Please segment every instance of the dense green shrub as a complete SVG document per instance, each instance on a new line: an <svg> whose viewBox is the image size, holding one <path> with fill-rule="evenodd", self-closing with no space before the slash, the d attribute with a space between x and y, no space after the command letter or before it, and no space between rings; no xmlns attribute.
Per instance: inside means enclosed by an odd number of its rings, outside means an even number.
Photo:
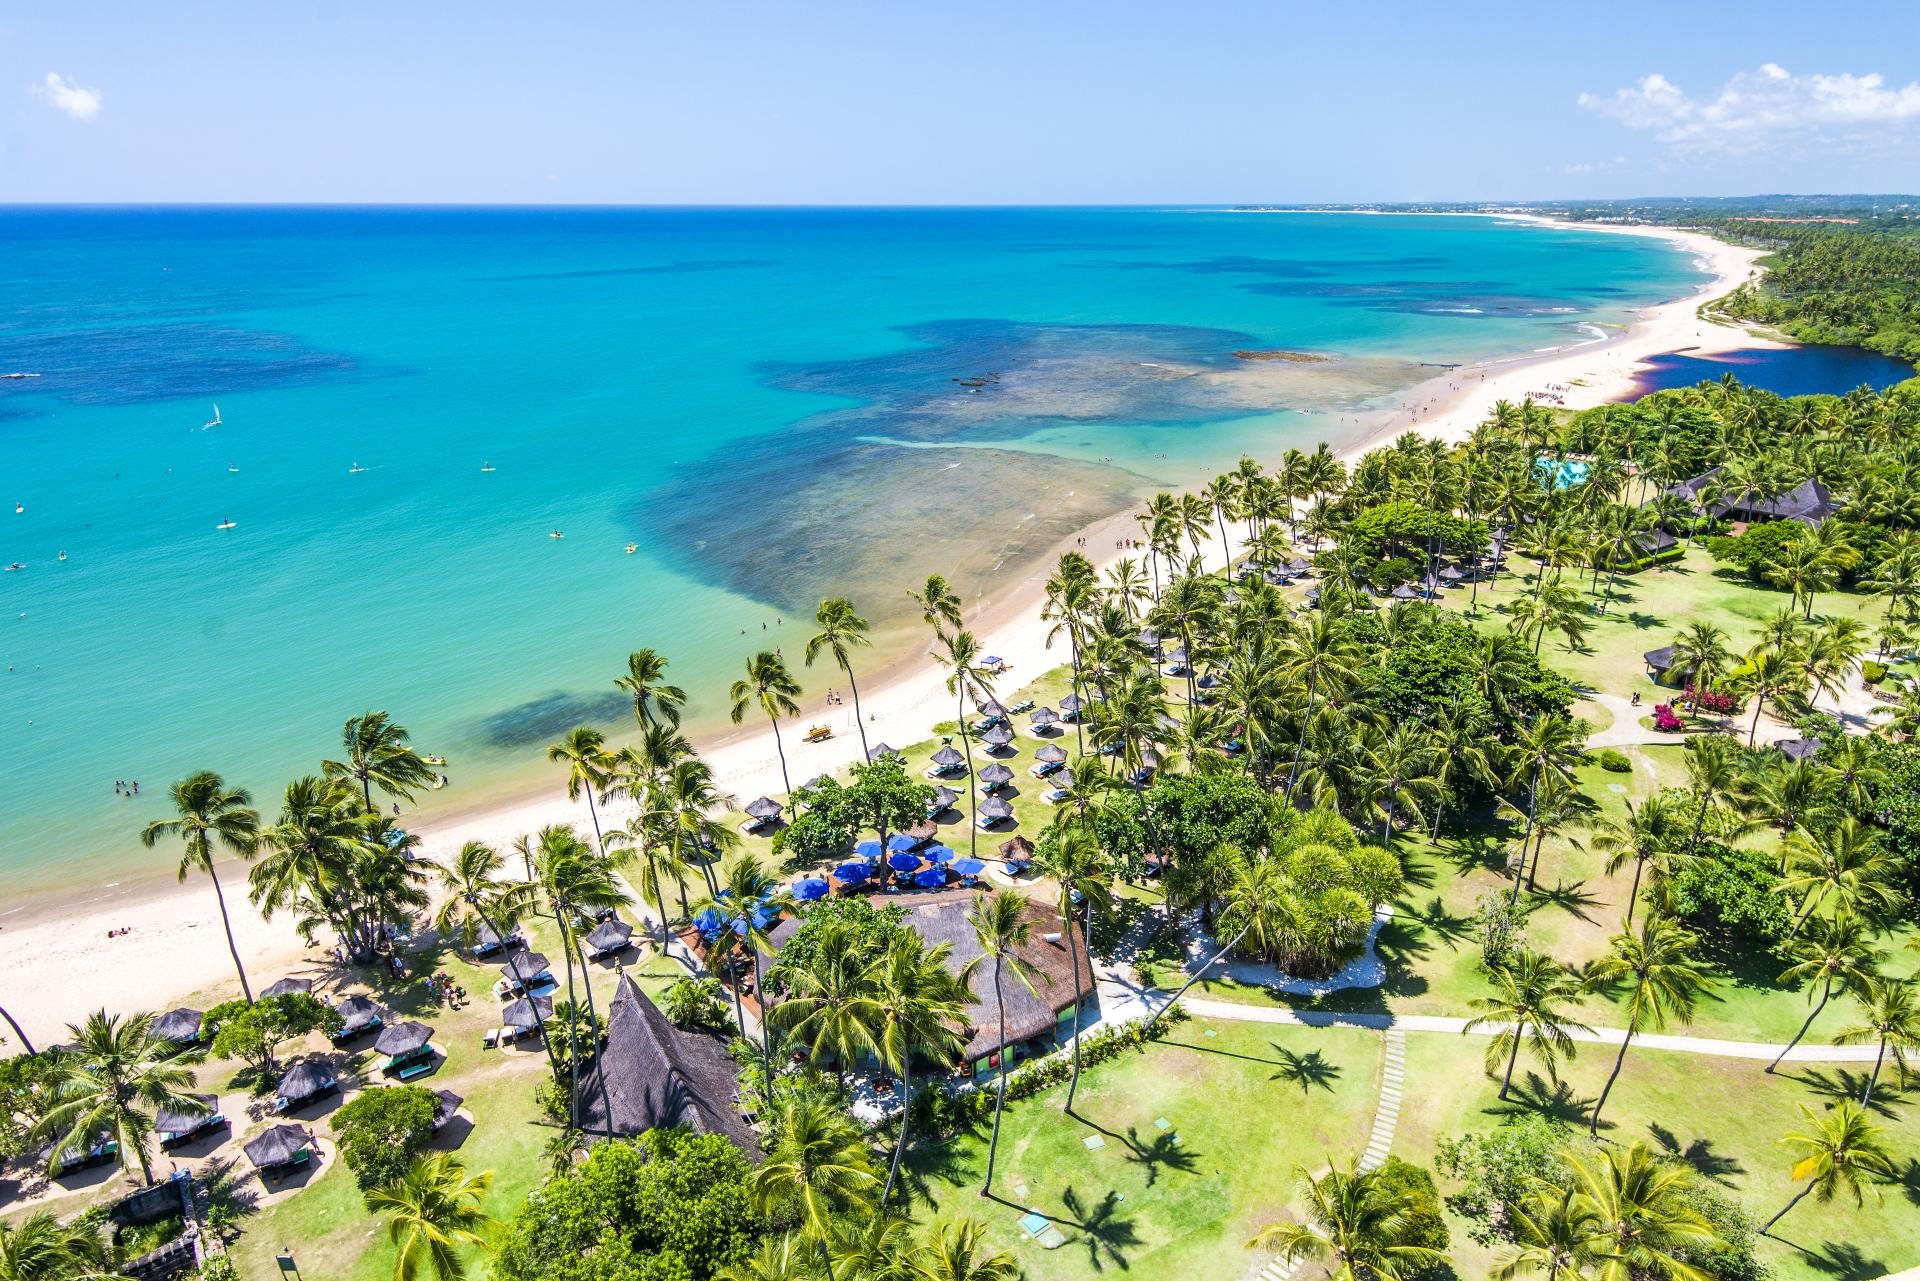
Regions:
<svg viewBox="0 0 1920 1281"><path fill-rule="evenodd" d="M878 957L903 932L906 909L898 903L861 896L822 899L808 908L801 923L787 941L764 981L771 987L784 986L787 974L806 969L814 961L822 934L830 923L839 923L853 932L857 954Z"/></svg>
<svg viewBox="0 0 1920 1281"><path fill-rule="evenodd" d="M1340 545L1366 559L1395 558L1424 561L1430 543L1436 552L1451 556L1484 554L1490 544L1490 535L1485 521L1462 519L1448 512L1437 512L1412 501L1402 500L1377 505L1358 514L1339 534Z"/></svg>
<svg viewBox="0 0 1920 1281"><path fill-rule="evenodd" d="M1616 773L1631 773L1632 765L1626 754L1615 748L1604 748L1596 754L1596 760L1604 771Z"/></svg>
<svg viewBox="0 0 1920 1281"><path fill-rule="evenodd" d="M1486 639L1476 628L1450 613L1435 611L1426 624L1379 653L1373 666L1363 672L1360 683L1384 717L1391 721L1433 724L1463 706L1485 714L1490 733L1509 733L1513 727L1549 712L1569 712L1575 697L1564 678L1546 668L1524 643L1499 643L1501 677L1499 695L1508 716L1497 717L1481 686L1487 675Z"/></svg>
<svg viewBox="0 0 1920 1281"><path fill-rule="evenodd" d="M1721 566L1740 571L1754 583L1765 583L1765 568L1779 560L1790 549L1810 536L1805 527L1795 522L1781 520L1754 524L1738 536L1715 536L1705 540L1709 554Z"/></svg>
<svg viewBox="0 0 1920 1281"><path fill-rule="evenodd" d="M676 1026L690 1030L724 1032L731 1026L732 1020L724 990L718 980L710 977L683 976L673 981L663 992L659 1003L662 1010Z"/></svg>
<svg viewBox="0 0 1920 1281"><path fill-rule="evenodd" d="M862 831L900 831L920 820L934 794L934 786L909 776L900 761L889 758L869 764L853 766L850 786L828 779L791 821L774 836L773 851L803 865L847 852Z"/></svg>
<svg viewBox="0 0 1920 1281"><path fill-rule="evenodd" d="M1792 919L1788 901L1778 892L1777 857L1751 849L1740 849L1704 840L1697 849L1697 857L1680 860L1668 884L1672 912L1703 932L1742 953L1767 949L1786 935Z"/></svg>
<svg viewBox="0 0 1920 1281"><path fill-rule="evenodd" d="M1877 685L1885 679L1889 670L1886 664L1875 660L1868 659L1862 662L1862 677L1864 682L1870 685Z"/></svg>
<svg viewBox="0 0 1920 1281"><path fill-rule="evenodd" d="M503 1281L703 1281L747 1256L765 1225L751 1208L748 1183L751 1169L744 1155L725 1137L673 1129L648 1131L634 1140L596 1143L586 1160L535 1190L508 1224L494 1259L493 1275Z"/></svg>
<svg viewBox="0 0 1920 1281"><path fill-rule="evenodd" d="M1433 1177L1427 1169L1390 1155L1377 1171L1377 1183L1405 1217L1405 1230L1398 1243L1445 1252L1449 1243L1449 1233ZM1432 1268L1413 1271L1408 1276L1445 1275L1448 1270L1443 1263Z"/></svg>
<svg viewBox="0 0 1920 1281"><path fill-rule="evenodd" d="M1446 1207L1472 1224L1470 1234L1483 1245L1504 1234L1504 1207L1518 1202L1538 1180L1557 1181L1564 1168L1559 1154L1572 1131L1537 1113L1521 1112L1496 1129L1454 1138L1441 1137L1436 1146L1436 1169L1460 1186L1446 1197Z"/></svg>
<svg viewBox="0 0 1920 1281"><path fill-rule="evenodd" d="M331 1120L341 1155L363 1192L397 1181L431 1137L439 1100L431 1090L413 1085L364 1089L337 1110Z"/></svg>

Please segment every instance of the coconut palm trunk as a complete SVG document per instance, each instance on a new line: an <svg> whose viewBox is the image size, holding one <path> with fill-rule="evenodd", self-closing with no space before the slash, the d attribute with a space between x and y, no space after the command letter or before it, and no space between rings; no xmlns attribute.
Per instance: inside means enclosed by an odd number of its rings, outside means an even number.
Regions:
<svg viewBox="0 0 1920 1281"><path fill-rule="evenodd" d="M565 966L568 997L567 1042L569 1050L569 1123L575 1129L579 1128L578 1067L577 1006L570 933L566 924L564 903L555 902L555 920L560 933Z"/></svg>
<svg viewBox="0 0 1920 1281"><path fill-rule="evenodd" d="M234 938L222 888L210 852L205 866L214 888L227 944L245 1000L250 1006L253 1002L250 987Z"/></svg>
<svg viewBox="0 0 1920 1281"><path fill-rule="evenodd" d="M1160 1009L1155 1011L1146 1023L1149 1035L1163 1014L1174 1006L1185 993L1209 971L1211 967L1241 942L1252 927L1251 921L1231 941L1222 947L1197 970L1189 978Z"/></svg>
<svg viewBox="0 0 1920 1281"><path fill-rule="evenodd" d="M578 951L583 976L587 1007L589 1012L589 1026L595 1060L594 1071L596 1088L600 1098L607 1127L606 1134L611 1139L612 1111L604 1075L603 1057L598 1041L598 1026L597 1013L592 989L591 974L583 951L579 947L578 939L570 935L565 941Z"/></svg>
<svg viewBox="0 0 1920 1281"><path fill-rule="evenodd" d="M1885 1033L1880 1036L1873 1070L1863 1092L1862 1103L1863 1108L1869 1104L1884 1064L1887 1046L1887 1039Z"/></svg>
<svg viewBox="0 0 1920 1281"><path fill-rule="evenodd" d="M1071 1115L1082 1067L1079 987L1078 982L1080 948L1074 945L1070 926L1068 933L1068 939L1072 970L1073 991L1075 995L1072 1052L1073 1063L1069 1091L1063 1110ZM1092 899L1083 895L1082 947L1090 934ZM1091 959L1089 955L1088 962L1091 969Z"/></svg>
<svg viewBox="0 0 1920 1281"><path fill-rule="evenodd" d="M977 860L977 840L979 828L977 822L977 805L978 791L971 753L971 743L968 731L964 706L965 682L959 681L957 699L958 725L967 761L969 813L969 855Z"/></svg>
<svg viewBox="0 0 1920 1281"><path fill-rule="evenodd" d="M787 762L784 753L784 747L778 724L778 718L769 713L769 720L773 730L785 793L790 796L793 790L790 781Z"/></svg>
<svg viewBox="0 0 1920 1281"><path fill-rule="evenodd" d="M1591 1113L1589 1131L1591 1136L1597 1137L1600 1114L1620 1073L1628 1047L1635 1029L1629 1027L1624 1036L1616 1059L1602 1092Z"/></svg>
<svg viewBox="0 0 1920 1281"><path fill-rule="evenodd" d="M12 1030L25 1052L30 1056L37 1053L36 1049L21 1027L11 1014L4 1007L0 1007L0 1016Z"/></svg>
<svg viewBox="0 0 1920 1281"><path fill-rule="evenodd" d="M1769 1065L1766 1071L1770 1074L1776 1071L1780 1064L1797 1044L1804 1038L1812 1023L1824 1009L1831 996L1834 979L1828 977L1823 986L1821 998L1790 1041Z"/></svg>
<svg viewBox="0 0 1920 1281"><path fill-rule="evenodd" d="M1303 757L1305 743L1310 727L1315 704L1317 685L1318 663L1310 670L1309 689L1309 699L1303 718L1303 724L1294 759L1290 771L1284 798L1289 805Z"/></svg>
<svg viewBox="0 0 1920 1281"><path fill-rule="evenodd" d="M896 1181L906 1141L913 1100L911 1069L912 1049L910 1045L903 1057L902 1068L903 1105L900 1120L900 1128L889 1164L889 1169L879 1204L880 1211L884 1213Z"/></svg>
<svg viewBox="0 0 1920 1281"><path fill-rule="evenodd" d="M1815 1179L1810 1181L1792 1199L1765 1224L1761 1230L1762 1235L1770 1235L1772 1227L1794 1208L1816 1187L1819 1180Z"/></svg>
<svg viewBox="0 0 1920 1281"><path fill-rule="evenodd" d="M989 1194L994 1173L1005 1098L1006 1083L1011 1071L1011 1058L1006 1041L1004 995L1002 988L1002 959L996 951L994 969L994 988L998 1010L999 1048L999 1066L993 1129L990 1144L988 1165L980 1192L981 1197Z"/></svg>
<svg viewBox="0 0 1920 1281"><path fill-rule="evenodd" d="M861 712L861 703L856 679L850 661L843 661L842 665L848 679L855 710L856 724L862 748L862 760L870 759L868 745L864 730L865 720Z"/></svg>
<svg viewBox="0 0 1920 1281"><path fill-rule="evenodd" d="M1080 653L1077 628L1070 622L1068 626L1072 672L1072 685L1074 695L1082 700L1082 708L1074 714L1073 722L1075 726L1078 754L1083 757L1086 753L1083 724L1084 702L1083 684L1080 665Z"/></svg>

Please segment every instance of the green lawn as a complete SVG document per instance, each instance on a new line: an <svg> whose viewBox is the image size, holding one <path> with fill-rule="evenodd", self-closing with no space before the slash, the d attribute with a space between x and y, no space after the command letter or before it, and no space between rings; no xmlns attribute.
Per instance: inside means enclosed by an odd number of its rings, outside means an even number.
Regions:
<svg viewBox="0 0 1920 1281"><path fill-rule="evenodd" d="M1799 1104L1827 1109L1841 1093L1857 1096L1865 1077L1852 1069L1800 1066L1769 1076L1763 1063L1658 1052L1632 1048L1603 1115L1601 1135L1610 1142L1644 1141L1680 1157L1764 1222L1798 1190L1789 1180L1792 1153L1778 1142L1783 1133L1805 1128ZM1840 1200L1825 1206L1806 1200L1776 1229L1782 1240L1762 1240L1759 1250L1779 1281L1871 1278L1920 1264L1920 1166L1911 1155L1920 1149L1920 1107L1892 1091L1876 1097L1875 1119L1899 1160L1900 1181L1862 1209ZM1484 1041L1410 1032L1405 1100L1394 1150L1408 1159L1431 1166L1436 1139L1494 1128L1523 1108L1539 1109L1577 1125L1579 1133L1613 1063L1610 1047L1584 1046L1557 1086L1523 1066L1512 1102L1501 1103L1481 1064ZM1484 1276L1490 1252L1469 1238L1463 1221L1454 1221L1455 1272L1462 1278Z"/></svg>
<svg viewBox="0 0 1920 1281"><path fill-rule="evenodd" d="M1244 1245L1260 1227L1288 1215L1295 1203L1294 1169L1346 1161L1363 1147L1373 1119L1381 1052L1380 1036L1196 1019L1174 1026L1165 1043L1100 1064L1084 1074L1073 1118L1063 1114L1064 1085L1007 1108L995 1181L996 1200L977 1196L988 1147L985 1132L914 1154L918 1217L968 1215L986 1222L993 1247L1010 1249L1033 1281L1062 1281L1115 1272L1162 1278L1234 1278L1262 1261ZM1048 1217L1066 1241L1049 1251L1018 1225L1030 1209Z"/></svg>

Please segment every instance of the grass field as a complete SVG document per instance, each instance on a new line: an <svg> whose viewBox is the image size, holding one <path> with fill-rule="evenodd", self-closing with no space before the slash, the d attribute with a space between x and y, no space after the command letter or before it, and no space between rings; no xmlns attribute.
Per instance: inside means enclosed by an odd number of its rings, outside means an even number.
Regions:
<svg viewBox="0 0 1920 1281"><path fill-rule="evenodd" d="M1632 1048L1602 1117L1601 1137L1616 1144L1643 1141L1679 1157L1764 1223L1798 1191L1788 1177L1793 1155L1778 1140L1787 1132L1806 1128L1800 1104L1823 1110L1845 1093L1857 1097L1865 1077L1852 1070L1803 1066L1769 1076L1762 1063L1667 1053ZM1802 1202L1758 1248L1779 1281L1861 1281L1920 1264L1920 1164L1910 1155L1920 1150L1920 1114L1913 1097L1888 1088L1877 1094L1873 1119L1899 1159L1899 1181L1859 1209L1848 1202ZM1525 1107L1568 1121L1571 1133L1585 1135L1584 1121L1613 1063L1609 1047L1584 1046L1556 1085L1538 1073L1516 1076L1515 1101L1503 1104L1481 1064L1481 1043L1437 1034L1408 1034L1407 1090L1394 1151L1429 1166L1438 1139L1492 1129ZM1491 1252L1470 1240L1464 1221L1454 1220L1455 1273L1463 1278L1484 1276Z"/></svg>
<svg viewBox="0 0 1920 1281"><path fill-rule="evenodd" d="M1007 1107L992 1200L977 1195L986 1160L985 1132L919 1154L914 1173L924 1215L970 1215L988 1224L992 1246L1010 1250L1034 1281L1066 1281L1117 1272L1150 1277L1232 1279L1257 1268L1264 1259L1245 1245L1259 1228L1290 1213L1296 1199L1294 1167L1345 1161L1362 1147L1372 1122L1381 1054L1380 1036L1196 1019L1175 1026L1164 1043L1099 1064L1085 1072L1072 1117L1063 1114L1064 1085ZM1018 1224L1030 1210L1046 1216L1065 1241L1050 1251Z"/></svg>

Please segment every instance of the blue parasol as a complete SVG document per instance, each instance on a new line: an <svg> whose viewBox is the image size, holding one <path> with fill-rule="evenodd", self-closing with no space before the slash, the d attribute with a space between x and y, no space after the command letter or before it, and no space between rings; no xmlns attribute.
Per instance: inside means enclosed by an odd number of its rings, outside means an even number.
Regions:
<svg viewBox="0 0 1920 1281"><path fill-rule="evenodd" d="M724 921L720 914L712 908L707 908L695 917L693 923L694 927L704 935L710 935L722 928Z"/></svg>
<svg viewBox="0 0 1920 1281"><path fill-rule="evenodd" d="M793 889L796 898L803 902L811 902L825 897L830 889L829 883L824 879L816 877L802 878L794 884Z"/></svg>
<svg viewBox="0 0 1920 1281"><path fill-rule="evenodd" d="M863 859L877 859L882 853L882 845L876 838L859 842L856 846L856 854Z"/></svg>
<svg viewBox="0 0 1920 1281"><path fill-rule="evenodd" d="M955 851L944 845L936 845L925 852L925 857L934 864L945 864L952 861L955 856Z"/></svg>
<svg viewBox="0 0 1920 1281"><path fill-rule="evenodd" d="M924 870L913 878L916 885L925 888L938 888L945 884L946 874L944 869L936 867Z"/></svg>
<svg viewBox="0 0 1920 1281"><path fill-rule="evenodd" d="M914 850L918 843L910 836L904 833L895 833L887 838L887 850L895 852Z"/></svg>
<svg viewBox="0 0 1920 1281"><path fill-rule="evenodd" d="M848 884L856 884L866 879L870 873L866 864L859 862L850 862L841 865L834 870L833 874L834 878Z"/></svg>
<svg viewBox="0 0 1920 1281"><path fill-rule="evenodd" d="M920 865L919 856L902 851L897 851L890 855L887 861L890 868L896 872L907 873L916 870Z"/></svg>
<svg viewBox="0 0 1920 1281"><path fill-rule="evenodd" d="M971 878L979 875L985 871L986 866L982 861L971 858L962 858L954 861L951 866L953 871L965 877Z"/></svg>

